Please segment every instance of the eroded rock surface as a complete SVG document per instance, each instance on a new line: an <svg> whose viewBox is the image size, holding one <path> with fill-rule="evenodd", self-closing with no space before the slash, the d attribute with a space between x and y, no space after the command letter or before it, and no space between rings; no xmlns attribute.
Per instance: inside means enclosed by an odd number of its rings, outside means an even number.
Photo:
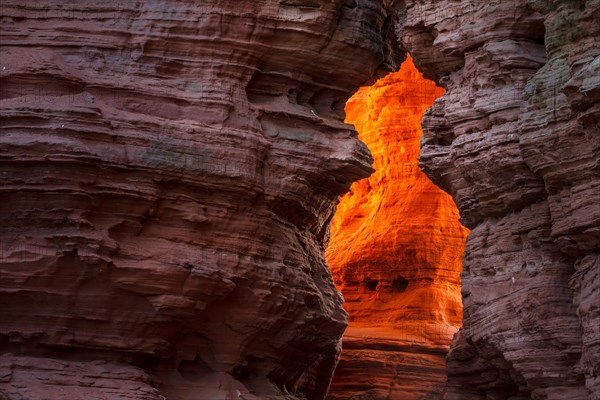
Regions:
<svg viewBox="0 0 600 400"><path fill-rule="evenodd" d="M323 241L337 196L347 191L351 182L371 173L369 152L350 127L342 122L344 103L357 87L383 70L397 68L389 2L307 1L201 1L187 0L55 2L3 0L2 4L0 70L2 81L0 155L0 337L2 368L0 391L11 399L75 398L145 398L258 399L281 398L319 399L325 395L339 352L339 343L347 318L323 257Z"/></svg>
<svg viewBox="0 0 600 400"><path fill-rule="evenodd" d="M346 104L347 122L355 125L361 139L372 151L376 172L368 178L353 184L350 192L342 197L332 223L330 242L326 254L335 282L345 298L344 307L349 314L350 326L344 335L342 359L336 371L329 398L334 399L418 399L422 396L439 396L445 382L444 359L453 335L460 326L462 315L459 274L467 230L458 222L458 211L450 196L434 185L418 167L419 143L422 131L420 122L424 112L443 91L432 82L423 78L409 58L396 73L392 73L368 87L361 88Z"/></svg>
<svg viewBox="0 0 600 400"><path fill-rule="evenodd" d="M599 277L600 259L600 46L599 1L536 1L515 0L498 2L448 1L408 1L398 33L424 72L448 89L425 116L421 160L424 170L435 182L454 196L464 222L472 231L467 241L462 277L464 313L463 328L456 337L447 360L449 379L446 399L600 399L600 281Z"/></svg>
<svg viewBox="0 0 600 400"><path fill-rule="evenodd" d="M147 397L226 399L323 398L335 364L346 317L324 261L322 247L336 197L370 172L368 151L341 120L348 95L378 71L394 65L391 4L387 1L201 1L184 0L55 2L3 0L1 6L0 64L2 124L0 147L0 392L9 399ZM599 1L515 0L489 2L432 0L398 2L399 34L421 70L448 90L425 117L422 162L428 175L455 198L464 223L473 230L466 247L463 275L464 328L456 337L449 357L447 399L600 399L600 295L599 44ZM372 353L367 366L379 359L384 376L395 377L393 352ZM351 348L380 346L384 340L354 329ZM437 372L440 363L411 360L415 372L427 364ZM405 348L396 342L385 342L401 357Z"/></svg>

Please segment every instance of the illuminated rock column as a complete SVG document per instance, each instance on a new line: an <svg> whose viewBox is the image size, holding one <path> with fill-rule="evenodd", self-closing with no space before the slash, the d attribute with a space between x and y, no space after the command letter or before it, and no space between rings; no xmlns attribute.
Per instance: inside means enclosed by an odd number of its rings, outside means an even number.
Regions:
<svg viewBox="0 0 600 400"><path fill-rule="evenodd" d="M443 358L453 334L461 324L462 312L459 277L463 249L468 230L459 223L458 211L451 197L434 185L419 169L418 162L421 129L420 122L425 111L444 91L432 82L424 79L409 58L397 73L393 73L377 81L373 86L361 88L346 104L347 122L355 125L361 140L367 144L373 155L375 172L371 177L355 183L348 194L342 197L332 224L330 242L326 255L338 288L343 294L350 321L344 340L344 352L330 391L330 398L343 398L368 391L375 398L384 398L391 393L405 399L439 391L444 381ZM408 344L413 346L412 350L405 349Z"/></svg>

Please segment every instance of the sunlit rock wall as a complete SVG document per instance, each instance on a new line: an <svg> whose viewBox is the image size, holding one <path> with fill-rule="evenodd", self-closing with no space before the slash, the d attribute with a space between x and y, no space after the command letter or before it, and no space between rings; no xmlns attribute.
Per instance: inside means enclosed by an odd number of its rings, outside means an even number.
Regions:
<svg viewBox="0 0 600 400"><path fill-rule="evenodd" d="M458 223L458 211L450 196L434 185L418 168L419 143L421 135L420 121L425 111L444 91L432 82L424 79L409 58L397 73L392 73L369 87L362 87L346 104L347 122L355 125L361 140L367 144L373 154L375 173L369 177L353 184L350 192L342 197L332 223L330 242L326 254L335 282L345 298L344 307L349 314L350 326L344 336L342 358L335 375L330 394L331 399L348 399L366 392L370 399L416 399L425 394L439 394L445 380L443 359L453 335L460 325L462 315L459 274L467 230Z"/></svg>

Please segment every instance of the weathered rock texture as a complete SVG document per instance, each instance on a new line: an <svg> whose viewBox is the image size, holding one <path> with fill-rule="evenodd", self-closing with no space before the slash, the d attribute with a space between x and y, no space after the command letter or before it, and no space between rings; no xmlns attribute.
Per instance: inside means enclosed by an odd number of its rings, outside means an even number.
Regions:
<svg viewBox="0 0 600 400"><path fill-rule="evenodd" d="M394 64L390 1L313 1L309 0L209 1L175 0L58 2L2 0L0 56L2 127L0 139L0 394L11 399L74 398L195 398L216 399L323 398L329 383L346 317L321 253L336 196L370 172L368 151L341 120L344 103L353 90L381 69ZM457 201L464 223L473 230L467 244L463 275L464 328L456 337L448 362L447 399L600 399L600 159L599 1L519 0L495 1L408 0L400 2L398 34L423 72L448 90L426 115L422 160L426 172Z"/></svg>
<svg viewBox="0 0 600 400"><path fill-rule="evenodd" d="M369 87L362 87L346 104L346 122L354 124L361 140L367 144L373 155L375 172L368 178L353 184L350 192L342 197L332 223L330 243L325 254L336 284L345 298L344 307L349 314L350 326L344 335L342 359L336 371L329 398L334 399L416 399L424 395L439 394L445 380L444 361L452 336L460 327L462 315L459 275L467 230L458 223L458 211L450 196L434 185L418 168L419 142L421 135L421 119L425 111L444 91L423 78L409 58L397 73L390 74Z"/></svg>
<svg viewBox="0 0 600 400"><path fill-rule="evenodd" d="M426 75L438 81L448 90L426 114L421 160L424 169L437 184L451 193L460 209L462 220L472 231L467 242L462 276L464 313L463 328L456 337L447 360L449 378L446 399L600 399L600 131L599 127L600 105L600 1L534 1L516 0L496 2L436 1L407 1L398 33Z"/></svg>
<svg viewBox="0 0 600 400"><path fill-rule="evenodd" d="M351 92L380 71L397 67L389 1L302 1L290 0L234 1L159 0L145 1L77 1L73 2L2 0L1 27L2 129L0 139L0 393L10 399L158 398L160 393L170 399L323 399L339 355L339 341L347 319L323 256L323 244L337 196L347 191L351 182L371 173L369 152L343 120L343 107Z"/></svg>

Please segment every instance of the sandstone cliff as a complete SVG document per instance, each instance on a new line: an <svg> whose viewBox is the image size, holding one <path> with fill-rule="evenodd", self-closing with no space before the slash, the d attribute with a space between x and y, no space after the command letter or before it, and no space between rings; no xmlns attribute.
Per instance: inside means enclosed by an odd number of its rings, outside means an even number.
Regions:
<svg viewBox="0 0 600 400"><path fill-rule="evenodd" d="M281 398L318 399L325 396L339 352L339 341L348 320L323 257L323 241L337 196L347 191L352 182L371 173L369 153L350 126L343 124L343 105L358 86L385 70L397 68L389 1L326 1L267 0L242 2L231 0L78 1L74 2L2 0L0 61L2 124L0 140L0 392L9 399L82 398L257 399Z"/></svg>
<svg viewBox="0 0 600 400"><path fill-rule="evenodd" d="M446 1L406 1L398 33L422 70L448 90L426 114L421 159L423 169L440 186L451 193L460 210L463 221L472 231L467 241L462 276L464 315L463 328L456 337L447 360L449 379L446 399L600 399L600 168L600 23L600 1L537 1L513 0L498 2Z"/></svg>
<svg viewBox="0 0 600 400"><path fill-rule="evenodd" d="M452 195L471 234L466 246L462 277L465 328L455 337L449 357L447 399L600 399L600 168L599 1L515 0L482 2L440 0L398 1L354 0L315 1L311 0L205 1L179 0L55 2L3 0L0 4L0 108L0 394L11 399L94 398L319 399L324 397L337 358L346 316L323 257L323 246L336 197L371 172L369 153L342 119L344 103L357 87L384 69L396 69L392 27L410 52L421 72L448 90L425 115L421 163L429 178ZM387 343L400 353L404 350L394 341ZM373 344L356 340L355 349Z"/></svg>
<svg viewBox="0 0 600 400"><path fill-rule="evenodd" d="M346 121L353 124L373 154L375 172L368 178L353 184L350 192L342 197L332 223L330 242L326 254L335 282L345 298L344 307L349 314L350 325L344 334L342 357L335 374L329 397L333 399L365 398L374 399L417 399L424 395L439 396L445 380L444 358L453 335L461 325L462 313L459 275L467 230L458 223L458 212L451 198L432 183L418 168L419 142L422 133L420 122L424 112L443 91L432 82L424 80L409 57L398 72L390 74L369 87L362 87L346 104Z"/></svg>

